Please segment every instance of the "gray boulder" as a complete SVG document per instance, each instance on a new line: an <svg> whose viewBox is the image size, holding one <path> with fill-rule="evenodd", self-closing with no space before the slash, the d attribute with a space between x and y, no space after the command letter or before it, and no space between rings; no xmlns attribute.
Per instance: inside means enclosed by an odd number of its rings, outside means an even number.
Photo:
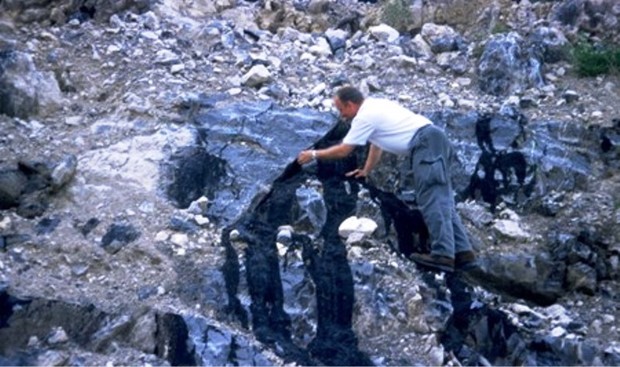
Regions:
<svg viewBox="0 0 620 367"><path fill-rule="evenodd" d="M27 182L27 178L26 175L18 170L11 169L0 172L0 209L7 209L12 207L18 205L21 194Z"/></svg>
<svg viewBox="0 0 620 367"><path fill-rule="evenodd" d="M50 112L60 106L62 102L62 93L53 72L44 72L37 70L31 55L19 51L9 50L0 52L0 113L15 117L24 118L44 112Z"/></svg>
<svg viewBox="0 0 620 367"><path fill-rule="evenodd" d="M479 85L480 89L489 94L499 96L521 92L533 87L540 87L544 85L541 69L542 65L541 61L534 57L522 38L516 33L512 32L510 33L497 35L491 38L487 43L478 65Z"/></svg>

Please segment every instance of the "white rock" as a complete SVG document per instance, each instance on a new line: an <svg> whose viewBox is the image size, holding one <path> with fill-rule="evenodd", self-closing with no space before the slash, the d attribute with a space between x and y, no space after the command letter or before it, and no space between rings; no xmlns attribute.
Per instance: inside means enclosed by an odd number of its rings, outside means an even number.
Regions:
<svg viewBox="0 0 620 367"><path fill-rule="evenodd" d="M156 63L167 65L178 63L179 59L179 58L175 53L171 51L166 49L162 49L157 52L155 60Z"/></svg>
<svg viewBox="0 0 620 367"><path fill-rule="evenodd" d="M459 52L443 52L436 56L436 64L442 67L443 68L447 68L454 64L456 59L459 57Z"/></svg>
<svg viewBox="0 0 620 367"><path fill-rule="evenodd" d="M368 218L359 218L355 216L352 216L343 221L339 227L338 233L341 237L346 238L352 233L357 232L363 233L365 235L370 235L377 229L378 225L372 220Z"/></svg>
<svg viewBox="0 0 620 367"><path fill-rule="evenodd" d="M170 236L171 235L167 232L169 231L162 230L156 234L155 239L156 242L164 242L168 240Z"/></svg>
<svg viewBox="0 0 620 367"><path fill-rule="evenodd" d="M412 67L417 65L418 63L416 58L404 55L399 55L397 56L391 57L389 60L402 67Z"/></svg>
<svg viewBox="0 0 620 367"><path fill-rule="evenodd" d="M579 93L573 90L568 90L564 92L562 96L564 100L568 103L572 103L578 101L580 97Z"/></svg>
<svg viewBox="0 0 620 367"><path fill-rule="evenodd" d="M262 52L250 52L249 55L254 64L263 64L268 63L268 57L265 53L261 51ZM245 57L240 57L238 60L239 63L242 64Z"/></svg>
<svg viewBox="0 0 620 367"><path fill-rule="evenodd" d="M549 318L553 320L558 324L567 324L573 320L567 315L567 311L563 306L558 304L554 304L546 308L545 311Z"/></svg>
<svg viewBox="0 0 620 367"><path fill-rule="evenodd" d="M242 78L241 81L242 84L250 87L254 87L259 86L271 80L271 74L267 68L263 65L254 65Z"/></svg>
<svg viewBox="0 0 620 367"><path fill-rule="evenodd" d="M175 64L170 67L170 71L172 74L176 74L184 70L185 70L185 65L181 63L179 64Z"/></svg>
<svg viewBox="0 0 620 367"><path fill-rule="evenodd" d="M316 57L310 53L306 52L302 54L300 58L300 61L308 61L311 63L315 61L316 59Z"/></svg>
<svg viewBox="0 0 620 367"><path fill-rule="evenodd" d="M330 98L325 98L327 99L323 99L321 103L321 108L322 106L323 110L329 110L333 108L333 100Z"/></svg>
<svg viewBox="0 0 620 367"><path fill-rule="evenodd" d="M499 217L503 219L507 219L517 222L521 221L519 216L515 211L508 208L506 208L500 212Z"/></svg>
<svg viewBox="0 0 620 367"><path fill-rule="evenodd" d="M62 327L56 327L52 332L48 339L48 343L51 344L58 344L63 343L69 340L69 339L65 331Z"/></svg>
<svg viewBox="0 0 620 367"><path fill-rule="evenodd" d="M566 330L562 327L559 326L554 328L551 331L551 336L555 337L559 337L564 335L566 334Z"/></svg>
<svg viewBox="0 0 620 367"><path fill-rule="evenodd" d="M457 105L460 107L471 109L475 109L476 107L476 101L474 100L464 99L460 99L457 101Z"/></svg>
<svg viewBox="0 0 620 367"><path fill-rule="evenodd" d="M351 245L360 244L366 238L366 234L365 234L361 232L352 232L346 239L346 243L347 245Z"/></svg>
<svg viewBox="0 0 620 367"><path fill-rule="evenodd" d="M363 258L363 249L358 246L352 246L348 251L347 256L349 260L358 260Z"/></svg>
<svg viewBox="0 0 620 367"><path fill-rule="evenodd" d="M210 222L209 218L202 215L196 215L194 218L195 221L198 225L203 226L209 224Z"/></svg>
<svg viewBox="0 0 620 367"><path fill-rule="evenodd" d="M602 320L604 324L610 324L615 322L615 317L613 315L609 314L606 314L602 316L603 320Z"/></svg>
<svg viewBox="0 0 620 367"><path fill-rule="evenodd" d="M158 16L152 11L148 11L140 16L140 19L143 25L147 28L153 30L159 29L160 25L160 21Z"/></svg>
<svg viewBox="0 0 620 367"><path fill-rule="evenodd" d="M520 98L519 96L513 95L511 96L510 96L504 101L502 105L503 107L508 106L519 106Z"/></svg>
<svg viewBox="0 0 620 367"><path fill-rule="evenodd" d="M40 345L40 341L37 336L31 336L28 341L27 347L35 347Z"/></svg>
<svg viewBox="0 0 620 367"><path fill-rule="evenodd" d="M457 36L458 34L454 29L449 26L445 25L439 25L432 23L425 23L422 27L420 33L423 38L429 43L431 43L438 39L445 37L453 38Z"/></svg>
<svg viewBox="0 0 620 367"><path fill-rule="evenodd" d="M435 346L430 350L429 355L431 363L431 365L436 366L442 366L444 361L444 350L442 346Z"/></svg>
<svg viewBox="0 0 620 367"><path fill-rule="evenodd" d="M233 241L238 240L240 236L240 232L238 230L234 229L230 231L229 237L231 241Z"/></svg>
<svg viewBox="0 0 620 367"><path fill-rule="evenodd" d="M160 178L160 160L165 158L164 147L168 147L173 150L180 146L189 145L195 138L192 131L186 128L172 129L163 128L151 135L139 136L124 140L103 149L88 151L78 159L79 172L76 174L86 179L86 184L115 186L122 182L121 191L130 190L133 186L148 194L157 192ZM78 202L86 203L103 201L99 194L91 193L84 191L82 197L77 197ZM116 125L124 124L128 121L120 120L115 122L107 121L102 121L92 126L92 130L96 132L98 127L114 129Z"/></svg>
<svg viewBox="0 0 620 367"><path fill-rule="evenodd" d="M63 366L68 364L68 356L66 351L49 350L37 355L35 361L32 365L41 366Z"/></svg>
<svg viewBox="0 0 620 367"><path fill-rule="evenodd" d="M268 62L277 70L279 70L280 69L282 64L282 60L275 56L271 55L267 57Z"/></svg>
<svg viewBox="0 0 620 367"><path fill-rule="evenodd" d="M471 78L465 77L459 77L455 80L458 85L463 86L470 86L472 82Z"/></svg>
<svg viewBox="0 0 620 367"><path fill-rule="evenodd" d="M277 237L277 241L284 244L290 244L292 241L292 230L289 228L282 228L278 230Z"/></svg>
<svg viewBox="0 0 620 367"><path fill-rule="evenodd" d="M438 97L438 100L439 104L445 108L450 108L454 107L455 103L452 100L450 96L445 93L440 93Z"/></svg>
<svg viewBox="0 0 620 367"><path fill-rule="evenodd" d="M620 345L611 345L605 349L605 352L609 354L616 354L620 353Z"/></svg>
<svg viewBox="0 0 620 367"><path fill-rule="evenodd" d="M550 96L553 96L555 91L557 89L555 85L551 84L548 84L542 87L541 86L541 90L546 93Z"/></svg>
<svg viewBox="0 0 620 367"><path fill-rule="evenodd" d="M611 93L615 93L616 85L612 82L607 82L606 84L605 82L604 88L607 92Z"/></svg>
<svg viewBox="0 0 620 367"><path fill-rule="evenodd" d="M67 116L69 117L65 117L65 124L71 126L79 126L82 121L82 116Z"/></svg>
<svg viewBox="0 0 620 367"><path fill-rule="evenodd" d="M539 318L541 319L545 319L546 317L540 313L537 312L531 308L526 305L516 303L512 305L512 309L515 313L520 315L525 314L529 314L534 315Z"/></svg>
<svg viewBox="0 0 620 367"><path fill-rule="evenodd" d="M417 51L421 53L423 57L424 58L428 60L432 58L433 57L433 53L430 46L419 33L413 38L412 42Z"/></svg>
<svg viewBox="0 0 620 367"><path fill-rule="evenodd" d="M106 54L109 55L113 53L116 53L120 51L121 49L122 48L116 45L109 45L106 50Z"/></svg>
<svg viewBox="0 0 620 367"><path fill-rule="evenodd" d="M375 64L375 60L371 55L367 54L362 57L360 67L364 70L368 70L374 66Z"/></svg>
<svg viewBox="0 0 620 367"><path fill-rule="evenodd" d="M123 26L124 26L124 22L121 19L117 14L112 14L114 15L110 16L109 20L108 20L111 26L119 28Z"/></svg>
<svg viewBox="0 0 620 367"><path fill-rule="evenodd" d="M398 31L392 27L386 24L379 24L381 25L374 26L369 28L369 31L373 36L382 41L388 42L390 43L396 41L400 35Z"/></svg>
<svg viewBox="0 0 620 367"><path fill-rule="evenodd" d="M545 76L546 80L550 81L551 82L557 82L557 81L559 78L553 74L551 73L546 73Z"/></svg>
<svg viewBox="0 0 620 367"><path fill-rule="evenodd" d="M7 216L0 221L0 230L5 231L9 229L11 224L11 219Z"/></svg>
<svg viewBox="0 0 620 367"><path fill-rule="evenodd" d="M187 234L181 233L175 233L170 237L170 241L174 244L183 247L187 245L189 241Z"/></svg>
<svg viewBox="0 0 620 367"><path fill-rule="evenodd" d="M159 37L155 32L151 31L145 31L140 34L141 36L142 37L149 40L158 40L159 38Z"/></svg>
<svg viewBox="0 0 620 367"><path fill-rule="evenodd" d="M330 28L325 31L325 35L328 37L338 38L344 40L348 37L348 32L342 29L338 29Z"/></svg>
<svg viewBox="0 0 620 367"><path fill-rule="evenodd" d="M281 257L285 256L288 251L288 247L284 244L279 242L276 242L276 246L278 251L279 256Z"/></svg>
<svg viewBox="0 0 620 367"><path fill-rule="evenodd" d="M322 82L315 86L310 92L310 96L314 97L319 95L325 91L327 86L326 83Z"/></svg>
<svg viewBox="0 0 620 367"><path fill-rule="evenodd" d="M324 56L328 56L332 54L332 52L331 47L327 41L324 37L320 37L317 41L317 43L309 48L309 52L310 52L315 55Z"/></svg>
<svg viewBox="0 0 620 367"><path fill-rule="evenodd" d="M530 234L523 230L520 226L518 222L510 220L505 219L501 219L494 222L493 228L503 235L510 238L519 239L525 239L530 237Z"/></svg>
<svg viewBox="0 0 620 367"><path fill-rule="evenodd" d="M381 83L378 77L374 75L373 75L364 79L363 82L365 83L371 88L375 90L379 90L383 89L381 85ZM364 191L363 189L362 192Z"/></svg>
<svg viewBox="0 0 620 367"><path fill-rule="evenodd" d="M155 207L153 203L148 201L143 201L139 206L138 208L142 213L149 214L154 212L155 211Z"/></svg>

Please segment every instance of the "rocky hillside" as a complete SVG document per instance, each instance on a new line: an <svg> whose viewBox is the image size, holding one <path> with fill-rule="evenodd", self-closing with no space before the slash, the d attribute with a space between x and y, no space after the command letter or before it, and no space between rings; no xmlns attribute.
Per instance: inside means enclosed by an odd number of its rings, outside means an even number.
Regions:
<svg viewBox="0 0 620 367"><path fill-rule="evenodd" d="M618 316L619 208L620 81L617 72L589 78L578 77L569 46L585 38L594 44L620 44L620 5L613 0L516 1L338 1L0 0L0 361L13 365L222 364L439 365L478 364L619 364ZM370 179L371 185L331 191L324 172L337 173L348 165L290 169L297 152L312 145L333 143L339 133L330 97L335 87L351 82L370 95L396 99L446 129L458 148L460 169L455 185L459 208L480 256L482 272L464 280L425 272L403 257L402 233L415 230L399 223L397 214L410 213L400 202L398 159L390 156ZM341 240L328 237L351 214L372 219L380 228L367 234L356 230ZM329 205L337 197L348 198L347 204Z"/></svg>

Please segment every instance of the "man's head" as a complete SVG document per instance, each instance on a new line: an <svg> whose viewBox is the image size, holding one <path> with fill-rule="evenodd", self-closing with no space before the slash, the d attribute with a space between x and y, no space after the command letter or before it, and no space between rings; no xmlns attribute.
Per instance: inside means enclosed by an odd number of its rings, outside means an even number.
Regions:
<svg viewBox="0 0 620 367"><path fill-rule="evenodd" d="M357 88L350 86L344 86L337 91L334 97L334 105L338 110L341 116L346 119L351 119L355 117L358 111L364 100L364 96Z"/></svg>

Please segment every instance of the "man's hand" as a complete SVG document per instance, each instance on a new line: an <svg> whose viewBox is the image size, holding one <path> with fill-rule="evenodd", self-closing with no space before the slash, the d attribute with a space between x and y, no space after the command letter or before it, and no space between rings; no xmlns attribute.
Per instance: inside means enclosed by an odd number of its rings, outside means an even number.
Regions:
<svg viewBox="0 0 620 367"><path fill-rule="evenodd" d="M312 150L305 150L301 152L300 152L297 158L297 162L302 165L311 162L313 159L314 161L313 152L316 152Z"/></svg>
<svg viewBox="0 0 620 367"><path fill-rule="evenodd" d="M367 173L365 170L361 169L355 169L357 170L351 171L345 174L346 177L363 178L367 177Z"/></svg>

